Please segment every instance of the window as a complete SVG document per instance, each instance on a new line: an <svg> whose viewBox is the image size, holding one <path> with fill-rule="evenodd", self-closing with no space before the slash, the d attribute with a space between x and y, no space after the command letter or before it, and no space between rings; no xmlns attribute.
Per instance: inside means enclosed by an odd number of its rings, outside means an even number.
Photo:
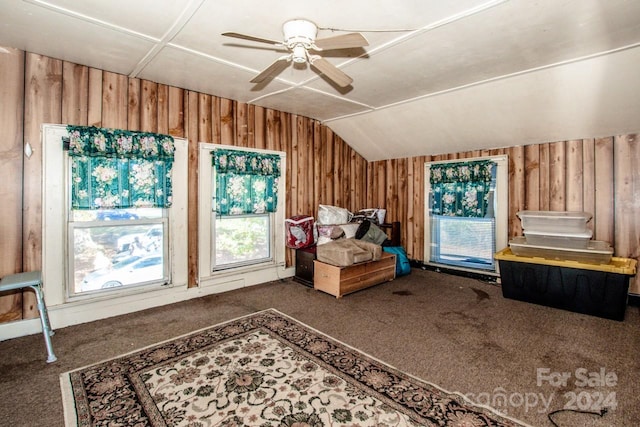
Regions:
<svg viewBox="0 0 640 427"><path fill-rule="evenodd" d="M280 278L283 274L278 270L284 267L285 250L284 243L284 187L285 153L273 151L200 143L199 193L199 274L202 285L206 286L235 281L230 289L245 286L249 283L259 283Z"/></svg>
<svg viewBox="0 0 640 427"><path fill-rule="evenodd" d="M425 212L425 263L446 266L451 268L495 273L496 265L493 256L497 248L506 245L507 235L508 207L507 199L508 191L506 156L499 156L488 159L470 159L425 164L426 201Z"/></svg>
<svg viewBox="0 0 640 427"><path fill-rule="evenodd" d="M453 217L432 215L432 240L433 250L431 258L432 262L455 265L470 268L495 270L493 255L495 251L495 218L479 218Z"/></svg>
<svg viewBox="0 0 640 427"><path fill-rule="evenodd" d="M66 126L46 124L42 126L42 165L43 188L42 212L43 230L42 253L42 271L46 302L53 322L60 327L133 312L191 298L195 295L188 291L188 168L188 141L182 138L174 138L175 151L171 173L171 208L137 206L96 209L72 209L71 168L68 151L63 149L63 141L71 136ZM101 243L106 259L112 263L113 271L125 272L121 286L101 288L108 281L98 281L101 289L82 292L75 292L87 274L80 272L82 258ZM143 272L158 271L152 249L148 255L150 258L135 265L135 273L154 279L134 285L123 281L133 273L121 269L137 261L130 252L136 236L149 243L156 242L160 232L166 246L162 248L163 278L153 273L148 276ZM110 234L110 241L106 242L100 238ZM90 269L97 270L89 257ZM93 232L90 241L86 236ZM77 269L79 274L69 272Z"/></svg>
<svg viewBox="0 0 640 427"><path fill-rule="evenodd" d="M216 217L213 223L213 271L236 266L253 264L271 261L271 230L272 214L277 211L278 185L281 168L281 160L279 155L262 152L219 148L211 153L213 172L212 176L213 198L212 214Z"/></svg>
<svg viewBox="0 0 640 427"><path fill-rule="evenodd" d="M99 294L134 287L167 285L169 281L168 220L172 197L171 173L173 164L173 138L163 135L79 126L68 126L69 138L65 145L68 155L68 239L67 296L71 298L83 295Z"/></svg>
<svg viewBox="0 0 640 427"><path fill-rule="evenodd" d="M215 217L213 238L214 256L212 262L214 270L262 262L271 260L271 226L272 216L268 214L245 215L233 217L222 217L213 212Z"/></svg>
<svg viewBox="0 0 640 427"><path fill-rule="evenodd" d="M131 287L155 283L167 284L169 280L167 256L168 241L168 223L164 209L132 210L71 211L69 225L69 286L68 295L74 296L124 287Z"/></svg>

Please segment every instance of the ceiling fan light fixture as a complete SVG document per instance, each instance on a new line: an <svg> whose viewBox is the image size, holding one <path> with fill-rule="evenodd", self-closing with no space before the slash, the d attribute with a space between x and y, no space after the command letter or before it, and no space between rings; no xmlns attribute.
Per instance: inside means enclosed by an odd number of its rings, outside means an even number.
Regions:
<svg viewBox="0 0 640 427"><path fill-rule="evenodd" d="M298 44L294 46L292 54L292 61L295 63L303 63L307 62L307 51L305 47L301 44Z"/></svg>

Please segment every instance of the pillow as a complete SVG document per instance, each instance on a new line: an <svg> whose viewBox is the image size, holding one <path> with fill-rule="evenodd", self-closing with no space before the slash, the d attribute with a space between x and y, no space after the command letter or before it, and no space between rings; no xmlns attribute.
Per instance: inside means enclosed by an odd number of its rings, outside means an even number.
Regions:
<svg viewBox="0 0 640 427"><path fill-rule="evenodd" d="M373 243L378 245L382 245L387 239L387 234L381 229L370 221L364 220L360 225L356 233L355 237L360 240Z"/></svg>
<svg viewBox="0 0 640 427"><path fill-rule="evenodd" d="M340 227L344 232L345 238L354 238L358 229L360 225L361 224L355 223L350 223L348 224L344 224L340 225Z"/></svg>
<svg viewBox="0 0 640 427"><path fill-rule="evenodd" d="M335 225L317 225L318 238L316 244L321 245L336 239L343 237L344 233L343 229L339 226Z"/></svg>
<svg viewBox="0 0 640 427"><path fill-rule="evenodd" d="M317 231L318 237L329 237L333 229L333 225L326 225L316 224Z"/></svg>
<svg viewBox="0 0 640 427"><path fill-rule="evenodd" d="M318 224L341 224L348 223L351 219L353 215L346 209L328 205L319 205L318 212Z"/></svg>
<svg viewBox="0 0 640 427"><path fill-rule="evenodd" d="M319 236L316 243L317 246L323 245L325 244L333 241L332 239L326 236Z"/></svg>

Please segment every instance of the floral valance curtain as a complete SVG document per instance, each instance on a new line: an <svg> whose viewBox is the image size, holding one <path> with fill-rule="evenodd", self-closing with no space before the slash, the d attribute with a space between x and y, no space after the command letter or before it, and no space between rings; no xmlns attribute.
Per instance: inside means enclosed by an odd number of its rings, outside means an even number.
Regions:
<svg viewBox="0 0 640 427"><path fill-rule="evenodd" d="M278 155L235 150L217 149L212 154L212 163L215 169L216 191L213 210L221 215L236 215L258 213L275 212L277 208L277 191L280 174L280 156Z"/></svg>
<svg viewBox="0 0 640 427"><path fill-rule="evenodd" d="M71 204L73 209L119 209L149 207L167 208L171 206L172 192L171 174L175 150L174 141L171 136L145 132L139 132L83 126L67 126L69 137L67 149L72 162Z"/></svg>
<svg viewBox="0 0 640 427"><path fill-rule="evenodd" d="M489 195L492 178L492 171L495 163L489 160L478 161L435 164L430 165L430 182L433 196L432 201L432 214L437 215L468 217L486 217Z"/></svg>

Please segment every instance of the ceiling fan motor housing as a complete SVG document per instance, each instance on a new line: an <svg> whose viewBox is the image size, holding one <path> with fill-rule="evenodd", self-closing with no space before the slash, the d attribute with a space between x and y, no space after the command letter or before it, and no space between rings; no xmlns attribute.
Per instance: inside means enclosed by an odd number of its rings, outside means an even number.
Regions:
<svg viewBox="0 0 640 427"><path fill-rule="evenodd" d="M283 26L284 42L287 47L292 50L297 46L302 45L305 49L309 49L313 44L317 35L317 26L310 21L298 19L299 20L292 20L285 22Z"/></svg>

